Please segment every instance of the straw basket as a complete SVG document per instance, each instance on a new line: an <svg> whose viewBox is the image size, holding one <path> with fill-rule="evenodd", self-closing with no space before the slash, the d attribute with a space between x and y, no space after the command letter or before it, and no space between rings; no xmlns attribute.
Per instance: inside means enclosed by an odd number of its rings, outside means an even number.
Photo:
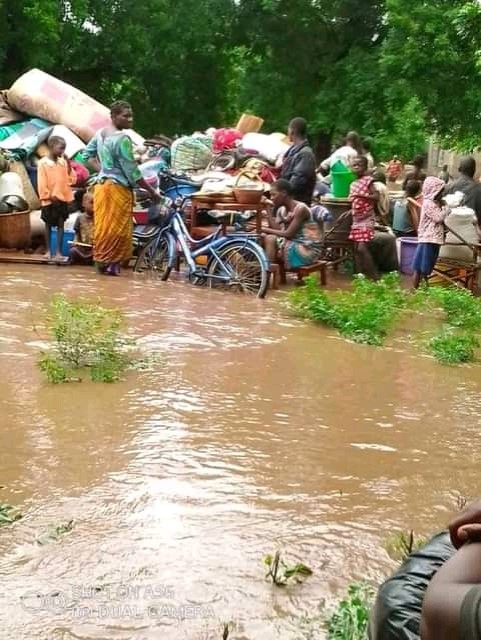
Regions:
<svg viewBox="0 0 481 640"><path fill-rule="evenodd" d="M31 232L30 215L30 211L28 211L0 214L0 247L12 249L24 249L30 245Z"/></svg>

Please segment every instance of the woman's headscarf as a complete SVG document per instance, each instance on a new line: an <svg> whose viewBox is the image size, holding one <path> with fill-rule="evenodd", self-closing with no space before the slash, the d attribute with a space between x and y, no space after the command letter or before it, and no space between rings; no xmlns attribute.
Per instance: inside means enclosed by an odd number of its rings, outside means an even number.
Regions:
<svg viewBox="0 0 481 640"><path fill-rule="evenodd" d="M433 201L445 187L446 185L444 181L436 177L427 177L423 184L422 191L423 196L423 200Z"/></svg>

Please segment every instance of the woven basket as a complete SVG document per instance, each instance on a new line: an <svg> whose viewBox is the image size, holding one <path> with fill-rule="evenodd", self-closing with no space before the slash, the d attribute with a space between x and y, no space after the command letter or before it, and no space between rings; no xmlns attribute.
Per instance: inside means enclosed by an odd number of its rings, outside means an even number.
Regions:
<svg viewBox="0 0 481 640"><path fill-rule="evenodd" d="M247 205L255 205L259 204L264 193L263 184L257 173L245 171L239 174L234 188L233 190L236 201L240 204ZM248 178L251 182L255 181L259 183L258 188L250 185L239 185L241 178Z"/></svg>
<svg viewBox="0 0 481 640"><path fill-rule="evenodd" d="M12 249L23 249L30 246L31 238L30 210L21 212L16 212L4 214L0 214L0 247Z"/></svg>

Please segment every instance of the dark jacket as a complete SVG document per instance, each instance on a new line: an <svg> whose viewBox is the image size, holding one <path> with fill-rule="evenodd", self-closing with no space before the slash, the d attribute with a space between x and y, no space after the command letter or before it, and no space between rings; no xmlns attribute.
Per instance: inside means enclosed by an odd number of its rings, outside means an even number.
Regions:
<svg viewBox="0 0 481 640"><path fill-rule="evenodd" d="M316 162L314 154L308 142L306 141L298 145L291 147L286 154L282 168L281 177L289 181L293 189L293 198L305 203L309 206L312 204L312 198L316 183Z"/></svg>
<svg viewBox="0 0 481 640"><path fill-rule="evenodd" d="M463 205L474 210L479 223L481 224L481 184L467 176L462 175L452 183L448 184L446 191L447 194L453 194L460 190L465 196Z"/></svg>

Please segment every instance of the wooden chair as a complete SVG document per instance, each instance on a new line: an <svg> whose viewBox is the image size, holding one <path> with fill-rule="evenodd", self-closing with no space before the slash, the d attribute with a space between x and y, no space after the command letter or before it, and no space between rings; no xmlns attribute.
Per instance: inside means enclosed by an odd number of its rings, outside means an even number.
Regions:
<svg viewBox="0 0 481 640"><path fill-rule="evenodd" d="M296 274L298 284L302 284L305 277L313 273L319 273L319 282L320 286L327 286L327 269L328 263L323 260L319 260L309 265L294 269L286 269L283 264L274 265L277 267L273 271L274 276L273 279L273 288L277 288L278 281L281 284L287 284L287 273L291 273Z"/></svg>
<svg viewBox="0 0 481 640"><path fill-rule="evenodd" d="M457 243L447 243L443 246L466 247L471 251L472 258L468 260L462 260L451 258L440 257L437 262L431 275L430 279L437 277L455 286L461 286L473 292L477 287L478 274L481 269L481 264L478 260L481 255L481 244L473 244L469 243L460 235L445 224L446 230L456 237L460 241Z"/></svg>

